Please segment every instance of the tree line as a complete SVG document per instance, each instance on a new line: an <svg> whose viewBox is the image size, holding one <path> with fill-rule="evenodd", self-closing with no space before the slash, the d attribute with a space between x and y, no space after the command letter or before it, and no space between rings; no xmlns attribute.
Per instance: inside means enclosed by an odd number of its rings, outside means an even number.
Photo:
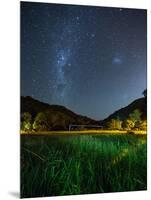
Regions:
<svg viewBox="0 0 151 200"><path fill-rule="evenodd" d="M142 113L138 110L140 109L136 109L131 113L130 113L128 118L122 121L118 119L112 119L106 123L106 127L107 129L116 130L147 130L147 120L143 120L141 119L141 115Z"/></svg>
<svg viewBox="0 0 151 200"><path fill-rule="evenodd" d="M28 132L29 131L40 131L59 130L66 130L65 125L64 123L63 125L61 120L60 123L60 127L58 127L58 124L53 123L53 124L49 121L46 113L44 112L39 112L34 119L32 119L32 115L30 113L26 112L21 115L21 130ZM140 109L136 109L131 113L130 113L128 118L122 121L117 118L118 119L112 119L105 124L103 128L105 129L114 130L146 130L147 128L147 120L143 120L141 119L141 115L142 113L138 110Z"/></svg>

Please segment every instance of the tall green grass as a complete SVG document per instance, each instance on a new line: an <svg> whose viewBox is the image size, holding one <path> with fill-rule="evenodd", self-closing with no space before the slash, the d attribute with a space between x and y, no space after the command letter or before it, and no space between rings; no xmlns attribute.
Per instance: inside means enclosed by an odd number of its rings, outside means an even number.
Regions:
<svg viewBox="0 0 151 200"><path fill-rule="evenodd" d="M126 135L101 135L63 136L29 136L21 136L21 197L55 196L62 195L85 194L93 193L116 192L126 191L147 190L147 169L146 136Z"/></svg>

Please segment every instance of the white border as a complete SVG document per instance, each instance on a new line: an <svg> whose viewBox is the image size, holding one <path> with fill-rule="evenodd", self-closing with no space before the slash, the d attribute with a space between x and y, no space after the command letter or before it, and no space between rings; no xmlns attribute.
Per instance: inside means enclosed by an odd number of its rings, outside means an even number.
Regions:
<svg viewBox="0 0 151 200"><path fill-rule="evenodd" d="M16 194L19 193L19 125L19 92L20 81L19 76L20 58L19 53L20 49L19 18L19 0L2 0L0 6L0 54L0 63L1 61L0 67L1 71L0 76L0 89L1 93L0 100L0 135L1 133L0 142L0 199L5 200L10 200L16 198ZM148 9L148 51L150 53L151 37L151 16L151 5L149 0L107 0L45 0L32 0L32 2L43 2L64 3L68 4L89 5L93 5L114 7L118 7L139 8ZM103 198L104 200L135 199L140 200L145 199L149 199L149 195L151 194L151 166L150 159L148 159L148 191L138 192L133 192L111 193L91 195L66 196L62 197L51 197L51 199L63 199L61 200L73 199L90 200ZM151 113L150 99L151 71L150 67L151 65L151 60L148 52L148 123L148 133L150 133L151 129L150 123L151 121L151 116L149 113ZM151 147L151 143L150 134L148 134L148 153L148 157L150 157ZM50 199L50 197L46 197L45 199ZM42 199L44 198L36 198L38 199ZM35 198L30 198L31 200Z"/></svg>

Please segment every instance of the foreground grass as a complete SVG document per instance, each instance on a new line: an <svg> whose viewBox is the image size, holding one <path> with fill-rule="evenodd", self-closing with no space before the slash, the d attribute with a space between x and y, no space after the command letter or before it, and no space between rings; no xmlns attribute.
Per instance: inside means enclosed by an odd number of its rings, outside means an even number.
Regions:
<svg viewBox="0 0 151 200"><path fill-rule="evenodd" d="M140 190L146 190L147 184L146 141L146 136L128 135L92 135L70 136L45 136L21 135L21 197L30 197L47 196L66 195L97 193L112 192L131 191Z"/></svg>

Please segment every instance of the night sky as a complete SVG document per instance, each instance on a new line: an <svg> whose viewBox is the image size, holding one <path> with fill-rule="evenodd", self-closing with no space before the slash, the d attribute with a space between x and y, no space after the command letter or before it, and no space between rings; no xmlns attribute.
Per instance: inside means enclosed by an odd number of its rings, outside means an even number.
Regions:
<svg viewBox="0 0 151 200"><path fill-rule="evenodd" d="M57 104L65 106L75 112L96 119L103 119L116 110L127 105L136 99L142 97L143 90L146 89L146 55L147 41L146 10L118 8L111 8L84 6L77 6L40 3L22 2L21 5L21 95L26 96L30 96L41 101L51 104Z"/></svg>

